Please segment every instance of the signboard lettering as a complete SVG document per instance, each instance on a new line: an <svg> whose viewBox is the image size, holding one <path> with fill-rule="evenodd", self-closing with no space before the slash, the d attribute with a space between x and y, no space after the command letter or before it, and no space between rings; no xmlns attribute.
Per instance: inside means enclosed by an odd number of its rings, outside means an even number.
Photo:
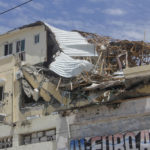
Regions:
<svg viewBox="0 0 150 150"><path fill-rule="evenodd" d="M71 140L70 143L70 150L141 150L150 149L150 130L142 130L144 131L128 132L130 133L121 134L117 134L110 136L104 136L90 137L84 138L77 140Z"/></svg>

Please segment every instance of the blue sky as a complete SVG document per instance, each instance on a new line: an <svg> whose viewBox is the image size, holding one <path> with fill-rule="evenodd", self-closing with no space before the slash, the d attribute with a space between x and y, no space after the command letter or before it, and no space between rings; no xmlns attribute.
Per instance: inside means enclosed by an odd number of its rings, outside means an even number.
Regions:
<svg viewBox="0 0 150 150"><path fill-rule="evenodd" d="M97 33L101 35L110 36L114 38L122 39L137 40L144 40L144 31L146 34L146 40L150 42L150 0L34 0L34 1L23 6L19 8L7 13L0 16L0 33L3 33L7 31L20 26L26 24L40 20L44 21L56 27L67 30L74 30L74 29ZM0 0L0 12L8 9L16 5L26 1L27 0Z"/></svg>

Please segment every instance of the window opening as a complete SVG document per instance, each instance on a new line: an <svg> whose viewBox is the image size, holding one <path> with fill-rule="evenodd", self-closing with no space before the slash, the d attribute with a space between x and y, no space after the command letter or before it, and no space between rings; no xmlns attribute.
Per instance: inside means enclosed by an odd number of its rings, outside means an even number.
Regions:
<svg viewBox="0 0 150 150"><path fill-rule="evenodd" d="M4 100L3 99L3 87L1 85L0 90L0 101Z"/></svg>
<svg viewBox="0 0 150 150"><path fill-rule="evenodd" d="M11 43L9 44L5 44L4 47L4 55L6 56L12 54L13 50L13 44Z"/></svg>
<svg viewBox="0 0 150 150"><path fill-rule="evenodd" d="M20 40L22 41L17 41L16 46L16 52L19 53L17 52L21 52L25 51L25 40Z"/></svg>
<svg viewBox="0 0 150 150"><path fill-rule="evenodd" d="M39 43L40 39L40 37L38 33L36 36L35 34L34 40L35 44Z"/></svg>
<svg viewBox="0 0 150 150"><path fill-rule="evenodd" d="M19 40L21 41L17 41L16 44L16 53L19 53L19 57L21 61L25 61L25 40Z"/></svg>

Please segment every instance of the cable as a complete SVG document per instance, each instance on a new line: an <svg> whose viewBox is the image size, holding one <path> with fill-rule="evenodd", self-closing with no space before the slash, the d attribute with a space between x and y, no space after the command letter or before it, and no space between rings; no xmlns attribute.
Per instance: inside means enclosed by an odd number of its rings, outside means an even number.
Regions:
<svg viewBox="0 0 150 150"><path fill-rule="evenodd" d="M2 12L0 14L1 15L13 10L26 4L34 0L29 0L16 6Z"/></svg>

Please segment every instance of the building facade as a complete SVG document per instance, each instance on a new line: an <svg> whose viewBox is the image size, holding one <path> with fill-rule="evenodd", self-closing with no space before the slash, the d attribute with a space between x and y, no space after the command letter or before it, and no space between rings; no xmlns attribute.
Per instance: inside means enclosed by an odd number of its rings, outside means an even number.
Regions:
<svg viewBox="0 0 150 150"><path fill-rule="evenodd" d="M16 30L1 36L0 39L0 52L1 56L0 61L0 149L21 150L106 150L141 150L150 149L150 97L143 92L149 93L149 85L140 86L136 92L140 90L141 94L140 97L131 94L136 91L130 91L131 98L122 99L118 98L119 102L112 101L112 103L97 103L101 96L104 101L106 97L111 99L110 91L119 86L120 90L120 82L111 87L111 85L107 86L105 92L104 90L104 86L109 83L105 82L102 87L96 83L92 84L92 88L94 87L94 91L82 93L79 89L83 86L83 89L91 89L89 85L89 80L86 88L85 81L80 82L80 88L77 88L77 83L75 84L72 77L68 84L66 77L64 81L63 76L69 76L74 75L69 72L63 74L63 65L60 71L60 76L53 75L52 72L45 73L48 68L41 68L41 61L44 67L44 62L48 64L48 56L51 58L47 49L51 47L55 51L56 49L61 47L65 54L69 53L69 57L70 63L72 60L74 64L86 63L83 65L89 65L89 63L81 60L77 63L74 58L78 51L82 51L82 57L91 56L91 63L94 56L97 57L92 48L93 46L85 42L83 38L78 35L68 32L73 36L69 46L63 38L68 39L66 32L62 31L63 37L57 34L61 32L55 29L55 33L56 39L53 44L49 44L46 42L47 32L44 25L36 26L32 24L24 27L19 30L21 31ZM127 79L131 82L129 75L131 71L126 69L124 74L128 75ZM63 59L56 59L55 63L56 67ZM67 51L69 47L73 49L75 53L70 53ZM131 69L135 79L137 73L133 72L138 69ZM89 79L86 72L86 77L82 75L83 80ZM144 71L142 68L140 76ZM74 70L73 66L70 70ZM76 68L78 72L82 72ZM79 80L79 76L75 81ZM73 90L73 94L69 92ZM90 102L92 98L94 102ZM56 43L58 40L59 46ZM71 54L73 59L70 59ZM104 91L102 95L99 94ZM147 78L148 72L145 77ZM147 73L149 69L146 70Z"/></svg>

